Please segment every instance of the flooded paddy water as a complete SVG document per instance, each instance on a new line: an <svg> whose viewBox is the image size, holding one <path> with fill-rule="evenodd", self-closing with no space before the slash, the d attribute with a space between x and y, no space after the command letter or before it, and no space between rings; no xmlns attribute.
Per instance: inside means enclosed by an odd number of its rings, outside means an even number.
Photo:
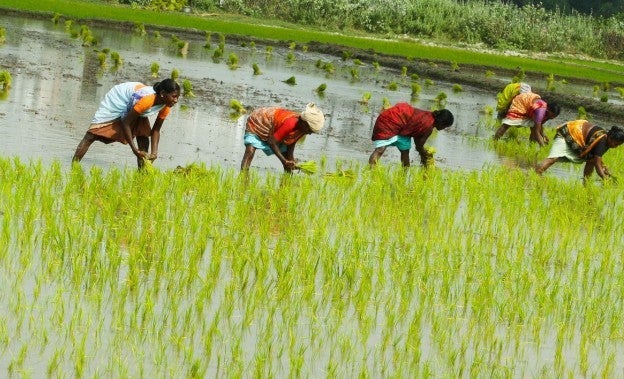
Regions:
<svg viewBox="0 0 624 379"><path fill-rule="evenodd" d="M398 233L371 233L375 216L382 217L385 207L373 207L375 214L366 214L366 195L374 196L376 190L362 185L361 192L320 185L323 208L302 196L283 201L271 184L232 199L233 187L205 194L201 187L218 184L241 164L244 118L230 118L229 99L236 99L250 108L275 104L296 109L313 100L328 114L326 129L319 135L309 135L296 152L301 160L326 158L330 167L342 161L365 165L372 148L370 133L384 97L391 103L410 100L409 79L396 70L363 62L356 81L350 76L355 63L334 56L276 47L268 57L265 45L227 44L222 60L212 61L217 42L213 37L211 49L204 49L205 40L179 35L190 43L187 56L179 56L169 33L140 35L131 31L92 28L100 43L94 47L84 47L61 26L48 21L1 16L0 23L7 31L7 41L0 49L0 69L9 69L14 80L7 98L0 101L0 154L51 163L59 161L64 171L100 100L109 88L118 82L139 80L150 83L166 77L175 69L193 84L194 98L183 97L164 125L157 167L168 169L196 162L225 169L208 173L201 183L187 183L174 176L148 188L167 200L161 220L127 219L124 211L139 203L142 195L108 168L136 166L127 145L94 143L81 164L114 173L101 181L128 190L114 207L83 216L82 197L71 195L82 178L73 172L61 211L53 206L43 222L37 207L57 201L43 195L27 205L22 227L36 225L34 232L12 235L11 254L0 253L10 274L0 277L4 293L5 310L0 311L0 366L15 375L160 377L205 376L242 377L254 367L266 368L257 377L285 376L352 377L368 372L400 377L417 371L425 376L444 366L458 377L476 373L510 377L550 376L547 368L559 363L567 374L579 376L602 363L611 372L623 372L622 349L616 330L613 339L587 342L583 338L618 324L605 322L596 330L575 330L581 323L574 312L569 328L541 318L543 305L555 304L554 314L577 294L567 284L580 270L560 257L553 265L548 249L552 234L538 222L536 235L513 233L510 245L498 237L518 215L506 215L505 188L489 188L489 196L480 198L479 185L468 189L458 176L430 182L441 190L450 184L458 195L445 208L434 195L418 199L426 216L420 229L408 224ZM428 144L436 148L436 165L445 170L480 170L495 165L522 167L522 162L493 151L490 140L493 132L481 110L494 104L494 93L464 85L462 92L452 92L454 83L437 81L430 87L424 86L415 105L427 109L440 91L448 94L447 107L457 116L454 128L434 134ZM240 214L263 220L266 192L273 196L276 213L286 217L296 212L295 203L305 204L315 221L352 221L315 229L297 230L276 220L256 225L263 233L229 233ZM125 63L117 69L100 66L94 50L105 48L118 52ZM257 172L282 172L275 158L257 154L251 167ZM418 189L404 188L398 179L391 191L412 196L432 189L418 181ZM517 319L498 317L517 314L507 307L514 291L527 296L513 305L519 308ZM331 216L346 200L359 217ZM107 211L123 226L96 227ZM468 207L493 213L470 224ZM594 284L594 260L589 260L582 277ZM330 75L315 66L317 61L332 62L337 70ZM282 261L277 243L298 247ZM389 149L382 162L398 165L398 152ZM579 175L565 166L548 171L558 176ZM238 55L240 68L232 69L226 63L229 53ZM49 245L64 247L40 256L31 252ZM538 190L527 192L527 207L539 202ZM150 77L151 63L160 63L160 78ZM141 272L152 254L164 257ZM565 109L560 119L574 119L576 110ZM617 303L605 303L595 309L617 310ZM322 83L328 84L324 97L313 91ZM473 301L493 298L501 301L494 306ZM368 106L359 103L365 91L372 94ZM62 187L51 173L47 187ZM404 361L412 362L404 372L393 370ZM471 252L455 263L454 251ZM386 89L393 80L400 84L396 92ZM0 218L9 225L10 206ZM450 243L443 249L432 233ZM257 63L263 74L253 75L252 64ZM292 86L283 82L294 75L298 84ZM618 236L611 233L609 243L618 246ZM426 229L439 220L447 227ZM130 180L149 185L139 174ZM47 224L74 227L53 230ZM547 208L536 209L546 221ZM606 259L607 270L618 265ZM500 273L516 266L520 272ZM610 218L606 208L598 217ZM302 300L302 308L288 303ZM435 350L451 346L451 353ZM589 227L583 233L601 233Z"/></svg>
<svg viewBox="0 0 624 379"><path fill-rule="evenodd" d="M18 156L25 159L58 160L68 166L76 146L84 134L101 98L113 85L125 81L140 81L150 84L169 76L174 68L180 72L180 80L189 79L196 97L183 97L163 126L157 167L168 169L194 162L238 168L243 151L244 116L234 120L230 117L229 100L236 99L248 108L276 105L298 110L311 101L317 103L328 116L325 130L319 135L310 135L297 149L297 157L302 160L317 160L324 155L331 168L338 160L365 164L372 149L370 138L372 127L385 98L391 103L410 101L411 89L410 71L406 76L394 69L375 67L368 61L359 65L348 59L304 51L301 45L292 49L269 46L273 53L267 54L267 45L226 45L222 59L212 59L218 43L213 35L210 49L203 48L207 41L199 36L176 36L174 32L163 32L158 39L150 29L145 36L129 30L92 28L98 42L94 47L83 47L81 38L72 38L62 24L55 25L51 20L37 20L2 16L0 22L7 31L7 41L0 49L0 68L8 70L14 78L9 96L0 102L0 152L5 156ZM455 84L434 80L432 85L427 85L428 77L418 79L422 89L417 101L411 101L417 108L430 109L436 96L443 91L447 96L447 108L455 114L455 126L431 137L427 143L436 149L437 166L443 168L477 170L490 165L518 165L512 157L499 156L488 144L494 130L486 125L485 106L495 106L495 93L464 85L461 92L452 91ZM136 160L126 145L94 143L84 159L83 165L104 167L134 165ZM98 62L96 50L106 48L120 53L123 64L115 69L110 57L103 68ZM251 166L257 169L282 170L276 158L257 154ZM189 42L188 53L182 57L172 41L173 36ZM388 149L381 163L398 163L399 155L397 149ZM315 66L319 60L333 64L336 72L330 74ZM226 64L230 53L238 56L238 68L233 69ZM576 110L564 110L559 120L576 119ZM151 77L150 65L155 62L160 65L159 77ZM313 91L322 83L328 85L323 97ZM565 175L569 167L554 167L552 173ZM360 102L365 92L372 94L369 103L363 106ZM252 75L254 62L261 69L261 75ZM296 86L283 82L292 76L296 77ZM389 90L388 85L393 82L398 84L397 90ZM416 151L411 151L412 160L417 163ZM508 78L500 78L502 87ZM353 77L352 70L357 70L357 79Z"/></svg>

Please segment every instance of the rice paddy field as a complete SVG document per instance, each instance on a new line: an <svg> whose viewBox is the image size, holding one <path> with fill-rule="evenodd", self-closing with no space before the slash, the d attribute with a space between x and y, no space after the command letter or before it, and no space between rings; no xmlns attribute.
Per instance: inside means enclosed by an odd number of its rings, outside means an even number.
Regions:
<svg viewBox="0 0 624 379"><path fill-rule="evenodd" d="M30 377L615 377L623 373L623 302L622 239L620 215L624 212L621 188L614 185L581 184L518 170L489 169L469 172L394 167L321 169L314 175L241 174L216 167L189 166L169 171L103 170L93 167L87 172L77 165L65 172L59 164L45 165L4 158L0 159L0 286L0 362L5 376Z"/></svg>
<svg viewBox="0 0 624 379"><path fill-rule="evenodd" d="M530 168L549 152L528 144L526 131L511 131L504 140L492 142L494 94L468 87L456 92L454 83L436 82L385 68L306 52L303 48L276 49L267 60L268 46L225 46L227 58L213 60L217 43L191 40L188 54L180 57L171 36L94 30L101 42L98 47L74 45L65 27L51 22L0 18L7 27L7 41L0 49L1 65L12 62L13 85L0 105L0 288L0 377L98 378L249 377L346 378L488 378L619 377L624 375L624 271L622 267L622 184L614 180L580 182L581 166L560 164L539 177ZM93 146L80 166L69 162L99 98L114 83L138 76L150 81L154 61L161 65L161 79L177 68L192 84L196 97L184 97L171 116L171 133L163 137L161 159L139 172L127 146ZM249 173L240 173L242 118L229 115L231 98L249 107L263 105L262 100L294 106L312 99L328 111L327 131L297 148L298 156L319 166L286 176L270 157L256 157ZM431 167L399 168L397 155L389 152L378 166L369 169L366 159L372 150L369 137L373 119L384 101L412 100L421 107L433 107L441 92L449 95L445 105L457 114L453 131L434 134L427 145L437 150ZM120 67L99 66L101 47L117 46L124 62ZM613 149L604 157L610 171L621 178L624 149ZM314 62L336 65L334 75L320 69ZM562 120L577 117L577 109L563 109ZM423 86L416 99L410 99L414 81ZM325 97L313 90L327 82ZM282 82L296 74L296 87ZM370 104L361 104L367 90L372 98ZM254 61L264 74L251 74ZM245 64L233 69L225 62Z"/></svg>

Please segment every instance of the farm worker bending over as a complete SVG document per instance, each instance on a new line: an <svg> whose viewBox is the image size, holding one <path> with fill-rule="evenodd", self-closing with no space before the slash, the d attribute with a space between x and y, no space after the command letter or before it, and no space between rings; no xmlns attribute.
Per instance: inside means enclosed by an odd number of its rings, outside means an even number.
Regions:
<svg viewBox="0 0 624 379"><path fill-rule="evenodd" d="M375 148L369 159L369 164L374 166L384 153L388 146L396 146L399 150L401 155L400 159L404 167L410 167L409 151L411 147L411 139L413 138L416 149L420 156L422 165L426 165L428 160L433 157L425 150L425 143L432 133L433 129L442 130L452 125L454 118L452 113L445 109L433 111L420 110L407 103L399 103L382 111L377 118L372 133L372 138Z"/></svg>
<svg viewBox="0 0 624 379"><path fill-rule="evenodd" d="M565 162L580 163L585 162L584 173L584 181L595 171L603 180L611 176L606 166L603 164L602 157L609 148L614 148L620 145L624 142L624 129L615 125L607 132L602 128L594 125L586 120L570 121L558 127L549 156L536 167L536 172L540 175L556 162Z"/></svg>
<svg viewBox="0 0 624 379"><path fill-rule="evenodd" d="M260 149L267 155L275 155L281 162L286 172L291 172L296 166L294 155L296 141L308 134L320 132L324 125L325 118L323 112L313 103L308 103L301 113L277 107L265 107L254 110L247 119L244 138L245 150L241 165L241 170L248 170L255 153L256 149Z"/></svg>
<svg viewBox="0 0 624 379"><path fill-rule="evenodd" d="M157 159L160 130L172 107L176 104L180 95L180 87L177 82L172 79L166 79L151 86L148 86L138 82L127 82L116 85L106 94L92 120L89 128L76 150L72 160L77 162L81 160L93 142L97 140L106 144L117 142L129 145L137 159L139 168L143 167L145 158L151 161ZM150 121L147 116L157 114L153 127L150 127ZM151 137L151 154L148 152ZM132 141L136 137L137 145Z"/></svg>
<svg viewBox="0 0 624 379"><path fill-rule="evenodd" d="M539 95L531 92L522 93L514 97L506 114L502 121L502 125L498 128L493 138L498 139L503 136L510 126L523 127L531 127L530 141L536 142L541 146L548 143L548 139L544 134L543 127L543 123L558 116L560 112L560 107L556 104L551 102L547 103Z"/></svg>
<svg viewBox="0 0 624 379"><path fill-rule="evenodd" d="M497 94L497 103L496 107L497 115L497 121L501 122L506 115L512 102L513 98L522 93L531 92L531 86L526 83L516 82L512 82L506 86L502 91Z"/></svg>

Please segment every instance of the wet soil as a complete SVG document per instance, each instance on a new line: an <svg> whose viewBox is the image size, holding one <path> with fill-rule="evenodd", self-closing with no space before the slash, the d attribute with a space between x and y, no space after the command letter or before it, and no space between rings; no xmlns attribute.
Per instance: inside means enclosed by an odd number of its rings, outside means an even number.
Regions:
<svg viewBox="0 0 624 379"><path fill-rule="evenodd" d="M413 104L421 108L430 108L439 93L448 94L446 107L455 113L455 127L435 134L427 143L437 150L436 163L440 167L454 169L479 169L491 164L508 164L510 159L490 150L488 142L493 132L482 112L485 106L495 106L495 95L514 73L497 69L497 77L485 78L486 67L466 66L454 71L448 63L424 61L376 54L368 50L330 46L314 42L307 44L307 51L289 49L289 41L269 41L248 37L227 35L224 57L217 59L213 56L218 41L211 41L211 48L205 48L206 32L174 28L154 28L146 25L148 35L142 36L135 33L135 24L74 19L74 26L87 25L100 41L94 46L83 46L80 39L72 38L63 25L51 23L50 15L34 12L26 14L0 10L0 22L7 30L7 41L0 49L0 69L9 71L13 77L13 85L5 100L0 100L0 123L1 153L29 159L58 160L67 165L101 98L110 87L122 81L140 81L151 83L169 76L174 69L180 71L180 79L192 82L194 97L183 97L165 123L157 165L164 168L193 163L217 164L227 167L238 167L243 150L244 117L231 118L229 104L231 99L239 100L249 109L262 106L276 105L299 110L309 101L315 101L328 116L325 130L319 135L311 135L298 147L296 155L302 160L325 158L330 166L347 161L365 165L372 148L370 137L373 124L383 102L411 101L410 79L401 75L401 67L408 67L408 73L418 73L423 90ZM566 107L560 118L574 118L580 104L604 123L624 115L621 105L601 103L585 96L557 94L548 95ZM127 146L119 144L104 145L95 143L85 157L82 164L102 166L135 165L134 159ZM98 64L97 53L105 48L119 52L124 62L118 67ZM257 153L251 166L263 169L282 171L277 159ZM172 42L174 38L190 42L188 53L182 56ZM336 71L330 74L318 68L318 62L331 62ZM398 152L389 150L382 160L398 163ZM159 77L152 77L149 66L157 61L161 68ZM527 73L527 80L537 89L530 79L543 82L543 74ZM227 65L229 54L235 54L240 62L235 68ZM314 91L323 82L328 88L323 95ZM361 100L365 92L371 93L371 100L365 105ZM255 62L263 73L255 76L251 67ZM291 76L296 76L296 86L284 82ZM389 90L389 83L398 83L398 90ZM351 56L350 60L341 59L346 50ZM463 87L461 92L453 91L457 83ZM372 61L379 62L381 69L373 68ZM434 81L432 86L425 85L425 80ZM266 53L267 46L273 49L271 54ZM356 58L364 63L355 65Z"/></svg>

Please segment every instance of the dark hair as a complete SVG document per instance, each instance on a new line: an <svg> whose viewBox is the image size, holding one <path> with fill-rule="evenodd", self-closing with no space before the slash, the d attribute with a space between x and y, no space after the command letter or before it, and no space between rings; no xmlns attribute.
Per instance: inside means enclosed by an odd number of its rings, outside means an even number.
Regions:
<svg viewBox="0 0 624 379"><path fill-rule="evenodd" d="M559 105L556 103L547 101L547 110L551 112L553 115L553 117L557 117L560 113L561 109Z"/></svg>
<svg viewBox="0 0 624 379"><path fill-rule="evenodd" d="M178 91L180 91L180 87L179 85L175 80L171 79L165 79L161 81L154 84L153 87L156 93L162 93L160 92L170 93Z"/></svg>
<svg viewBox="0 0 624 379"><path fill-rule="evenodd" d="M608 132L607 133L608 137L616 141L620 142L624 142L624 129L618 126L612 126Z"/></svg>
<svg viewBox="0 0 624 379"><path fill-rule="evenodd" d="M440 109L442 110L436 110L432 112L435 122L436 125L441 127L444 128L448 127L452 125L454 121L454 117L453 115L449 110L445 109Z"/></svg>

